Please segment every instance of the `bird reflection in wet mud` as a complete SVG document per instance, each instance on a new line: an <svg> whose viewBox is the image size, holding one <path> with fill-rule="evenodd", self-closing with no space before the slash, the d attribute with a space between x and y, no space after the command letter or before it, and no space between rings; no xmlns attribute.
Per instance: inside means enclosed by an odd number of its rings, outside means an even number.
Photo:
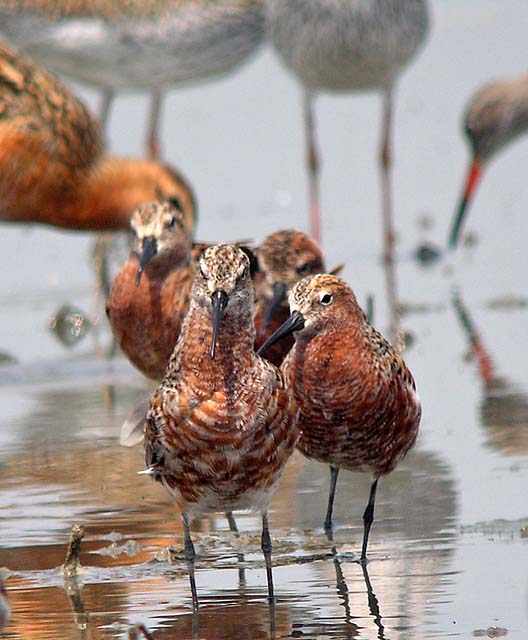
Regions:
<svg viewBox="0 0 528 640"><path fill-rule="evenodd" d="M345 614L344 621L351 632L354 627L356 629L354 635L345 635L343 638L356 637L358 630L357 626L352 620L351 610L349 598L349 591L341 565L336 547L333 543L333 530L327 530L326 533L328 540L332 545L333 562L336 576L336 588L338 596L342 602ZM367 592L369 611L378 630L378 640L385 640L384 629L378 599L373 589L366 563L361 563L362 572Z"/></svg>
<svg viewBox="0 0 528 640"><path fill-rule="evenodd" d="M92 324L85 313L79 309L68 304L64 304L50 318L48 324L49 329L56 337L61 344L66 347L73 347L81 341L91 328Z"/></svg>
<svg viewBox="0 0 528 640"><path fill-rule="evenodd" d="M154 640L154 638L150 632L144 624L136 624L128 628L128 640L140 640L140 638L146 638L146 640Z"/></svg>
<svg viewBox="0 0 528 640"><path fill-rule="evenodd" d="M528 394L518 389L508 379L497 374L495 368L492 357L482 339L480 333L463 301L459 290L454 290L452 297L452 304L461 326L468 340L471 352L476 362L479 376L482 382L483 395L480 405L480 415L482 424L486 429L487 445L506 456L523 455L528 454Z"/></svg>
<svg viewBox="0 0 528 640"><path fill-rule="evenodd" d="M23 572L30 566L34 573L31 581L23 577L9 578L10 603L15 611L45 611L37 632L28 615L13 621L10 630L22 638L80 639L72 614L88 614L87 638L122 638L128 624L155 615L159 623L148 623L156 640L192 639L193 617L181 603L185 600L186 581L180 567L152 561L153 553L166 547L183 529L173 518L173 507L158 483L147 483L134 472L142 465L140 452L119 447L112 437L105 439L105 447L93 434L97 429L116 430L134 395L133 389L117 392L115 414L105 413L98 389L91 384L66 390L46 389L37 392L24 420L21 438L26 444L0 467L0 490L5 491L17 479L17 493L25 496L24 509L37 509L51 527L84 518L88 534L82 560L90 576L98 575L96 583L87 581L81 592L85 607L68 602L61 582L47 583L48 570L63 563L65 544L47 544L45 554L38 542L15 549L0 549L0 566L8 564L12 571ZM284 576L289 549L296 549L304 558L308 581L297 582L287 574L288 589L284 589L275 608L276 638L324 636L330 638L376 637L374 602L358 565L349 561L342 547L359 538L361 526L342 527L344 514L359 513L364 506L364 490L358 491L358 477L344 473L334 533L343 579L349 586L336 595L334 559L328 552L322 558L312 551L330 551L323 535L314 535L315 550L305 529L320 528L320 501L326 492L327 470L296 455L288 464L274 502L273 519L277 527L277 571ZM452 555L453 520L456 509L456 495L449 468L428 452L414 451L379 492L382 517L378 522L377 555L391 554L391 560L374 562L369 567L385 637L411 613L416 620L422 618L441 581L450 582L444 571ZM236 576L236 553L223 532L223 545L199 577L205 605L198 621L198 638L248 638L252 640L269 639L269 612L261 589L242 585L230 591L218 586L219 558L233 557L226 575ZM134 556L110 556L90 553L108 544L110 530L138 541L142 549ZM198 539L209 555L216 546L214 534L217 527L226 528L223 518L203 521ZM314 612L311 596L324 590L324 610ZM250 544L250 555L259 555L259 537L254 529ZM43 503L42 491L54 496L51 504ZM3 514L3 526L11 526L10 513ZM249 586L255 566L246 566ZM177 575L174 581L166 579L167 570ZM7 429L13 429L18 422L6 420ZM424 544L435 548L434 553L422 551ZM159 578L150 576L153 569L163 572ZM342 609L347 595L349 614ZM365 628L358 630L358 617Z"/></svg>
<svg viewBox="0 0 528 640"><path fill-rule="evenodd" d="M283 602L283 598L276 604L275 621L275 631L270 634L269 623L269 614L267 604L258 599L256 594L249 590L244 594L239 595L235 601L213 601L208 604L206 613L181 613L168 617L164 617L163 624L148 636L159 640L196 640L200 639L215 640L270 640L270 638L290 638L295 626L294 617L300 614L294 609L296 602ZM142 638L143 636L137 635L133 638Z"/></svg>

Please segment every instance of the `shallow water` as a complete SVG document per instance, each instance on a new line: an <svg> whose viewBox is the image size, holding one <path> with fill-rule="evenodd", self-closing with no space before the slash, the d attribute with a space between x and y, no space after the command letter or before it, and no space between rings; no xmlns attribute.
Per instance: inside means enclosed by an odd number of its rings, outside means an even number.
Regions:
<svg viewBox="0 0 528 640"><path fill-rule="evenodd" d="M415 377L425 410L417 446L393 474L380 482L367 578L355 560L362 537L361 516L368 497L368 478L342 472L337 490L335 556L321 529L329 481L328 469L297 456L290 461L270 511L276 591L275 634L277 638L404 638L528 637L528 508L526 488L528 477L528 255L525 251L528 147L525 139L507 149L488 169L468 221L476 241L456 255L425 268L413 261L413 251L422 240L444 244L468 155L460 133L460 113L472 91L487 80L523 71L528 7L520 0L436 0L434 7L434 30L426 49L399 84L397 111L395 190L398 232L398 279L408 346L403 353ZM122 639L129 624L143 620L157 638L257 639L271 636L265 572L260 550L258 517L237 514L240 536L235 538L222 517L203 520L192 527L198 553L197 579L202 608L194 618L184 563L176 557L169 563L167 547L183 545L180 519L164 490L136 472L144 468L141 446L127 450L118 445L119 426L149 386L123 359L98 360L92 332L68 350L47 329L48 318L65 302L90 313L92 307L91 240L87 235L3 227L0 244L4 268L0 274L0 350L18 360L0 366L0 567L5 567L13 616L3 636L14 640ZM305 227L305 187L298 89L267 50L236 76L222 82L171 94L165 108L164 135L166 154L192 178L200 203L199 238L211 240L262 236L281 226ZM362 301L373 294L376 325L383 329L390 323L380 253L379 199L375 155L380 107L377 96L323 97L317 103L322 155L327 264L347 263L344 275ZM140 152L141 140L130 135L130 123L143 121L144 98L120 97L111 120L112 145L121 152ZM60 570L72 524L85 525L79 580L65 584Z"/></svg>

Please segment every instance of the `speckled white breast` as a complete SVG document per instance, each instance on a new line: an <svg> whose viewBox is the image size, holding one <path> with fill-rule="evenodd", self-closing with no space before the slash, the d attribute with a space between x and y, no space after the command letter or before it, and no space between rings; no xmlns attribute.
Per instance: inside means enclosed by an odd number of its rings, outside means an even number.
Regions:
<svg viewBox="0 0 528 640"><path fill-rule="evenodd" d="M0 33L14 46L37 62L53 71L99 87L150 89L195 81L227 72L248 57L263 40L265 20L262 7L257 3L215 2L189 5L174 9L155 19L104 19L92 17L54 19L33 13L6 9L0 5Z"/></svg>
<svg viewBox="0 0 528 640"><path fill-rule="evenodd" d="M398 73L415 53L424 40L429 28L428 10L426 0L267 0L267 8L270 36L276 49L286 65L297 75L306 88L313 90L366 90L390 86Z"/></svg>

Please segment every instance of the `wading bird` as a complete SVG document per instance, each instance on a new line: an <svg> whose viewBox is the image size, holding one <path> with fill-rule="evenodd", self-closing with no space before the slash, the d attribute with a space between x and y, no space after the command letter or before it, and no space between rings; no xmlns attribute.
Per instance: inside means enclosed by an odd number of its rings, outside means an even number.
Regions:
<svg viewBox="0 0 528 640"><path fill-rule="evenodd" d="M297 405L279 370L254 353L253 290L248 257L235 245L216 245L202 253L192 288L190 307L163 380L151 399L145 436L147 473L166 487L181 511L185 536L185 555L189 568L193 607L199 607L194 574L195 549L189 532L192 518L211 512L224 511L229 519L234 510L254 509L262 514L262 551L265 556L270 604L274 602L271 556L271 542L268 525L268 506L286 462L293 451L299 437Z"/></svg>
<svg viewBox="0 0 528 640"><path fill-rule="evenodd" d="M416 442L421 415L421 406L414 381L402 358L382 336L369 324L350 287L335 275L321 274L302 279L293 289L289 297L291 316L260 349L258 353L264 353L267 347L288 334L295 333L295 343L281 367L287 383L291 387L300 407L299 427L302 433L298 448L306 456L330 465L331 483L325 525L327 532L332 530L332 511L339 468L368 472L373 476L368 503L363 516L364 526L361 561L366 562L369 533L374 517L374 505L379 478L393 471L401 459Z"/></svg>

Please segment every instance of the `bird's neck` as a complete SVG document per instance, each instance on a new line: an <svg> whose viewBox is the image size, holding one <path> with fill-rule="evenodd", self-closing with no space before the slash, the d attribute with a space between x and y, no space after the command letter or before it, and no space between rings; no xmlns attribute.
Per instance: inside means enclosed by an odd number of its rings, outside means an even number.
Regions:
<svg viewBox="0 0 528 640"><path fill-rule="evenodd" d="M210 356L213 324L210 309L205 308L193 301L183 325L181 334L167 369L166 379L177 378L188 373L194 380L193 386L207 386L210 393L230 385L230 381L243 379L251 370L256 357L254 350L255 331L253 321L253 310L248 304L246 308L236 307L227 309L220 323L217 339L214 360Z"/></svg>
<svg viewBox="0 0 528 640"><path fill-rule="evenodd" d="M77 227L88 230L117 229L128 229L131 214L138 205L160 198L159 186L164 167L156 162L110 156L104 156L78 183L64 199L62 217L68 219L67 207L72 207L71 215Z"/></svg>

